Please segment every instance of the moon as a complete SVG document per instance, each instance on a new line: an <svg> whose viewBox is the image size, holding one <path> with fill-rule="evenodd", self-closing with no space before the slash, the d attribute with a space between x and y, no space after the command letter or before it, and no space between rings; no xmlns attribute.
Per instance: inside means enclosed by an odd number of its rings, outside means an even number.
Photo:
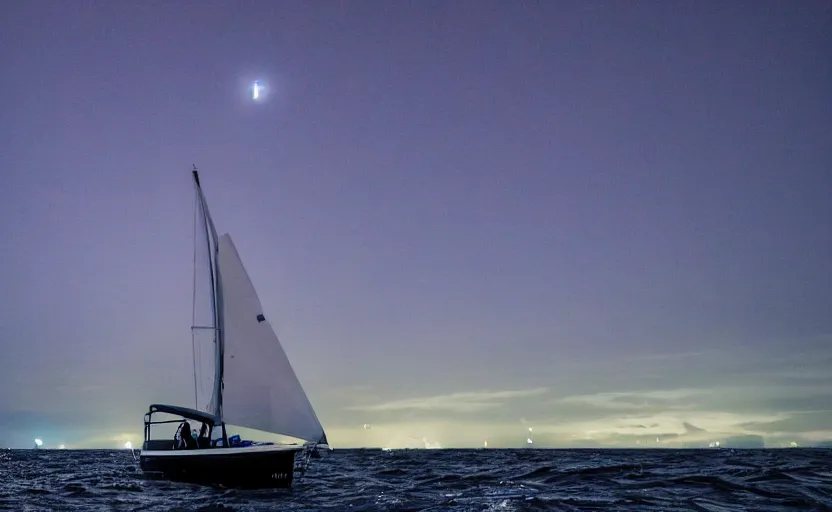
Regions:
<svg viewBox="0 0 832 512"><path fill-rule="evenodd" d="M250 87L251 95L251 100L256 102L261 101L265 98L266 88L262 81L257 80L252 83Z"/></svg>

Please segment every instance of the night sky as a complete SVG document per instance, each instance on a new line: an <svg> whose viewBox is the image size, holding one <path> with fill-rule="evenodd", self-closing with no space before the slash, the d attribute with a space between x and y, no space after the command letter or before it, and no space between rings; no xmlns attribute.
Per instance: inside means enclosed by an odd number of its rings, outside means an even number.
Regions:
<svg viewBox="0 0 832 512"><path fill-rule="evenodd" d="M196 164L219 232L231 232L265 309L334 446L403 446L523 446L530 426L537 446L707 446L709 442L810 444L832 439L832 13L829 1L516 2L496 1L176 1L33 1L4 2L0 7L0 240L0 446L27 447L39 436L47 447L113 447L141 440L142 416L151 402L193 405L191 322L194 196L189 170ZM252 101L249 86L258 79L266 86L260 101Z"/></svg>

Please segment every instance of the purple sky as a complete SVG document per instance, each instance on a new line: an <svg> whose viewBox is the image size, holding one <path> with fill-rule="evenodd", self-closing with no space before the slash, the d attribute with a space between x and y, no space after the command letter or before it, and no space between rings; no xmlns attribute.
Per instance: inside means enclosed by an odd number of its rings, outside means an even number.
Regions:
<svg viewBox="0 0 832 512"><path fill-rule="evenodd" d="M832 45L829 2L503 2L498 1L346 2L91 2L8 2L0 6L0 238L0 390L0 445L29 446L36 435L48 445L108 446L140 438L142 415L151 401L192 405L191 315L193 195L189 168L197 164L218 230L231 233L267 312L334 446L401 445L421 437L444 446L517 445L532 425L541 445L627 445L660 436L669 443L702 442L737 435L764 435L768 444L832 439L832 269ZM257 78L268 86L264 102L250 102L248 85Z"/></svg>

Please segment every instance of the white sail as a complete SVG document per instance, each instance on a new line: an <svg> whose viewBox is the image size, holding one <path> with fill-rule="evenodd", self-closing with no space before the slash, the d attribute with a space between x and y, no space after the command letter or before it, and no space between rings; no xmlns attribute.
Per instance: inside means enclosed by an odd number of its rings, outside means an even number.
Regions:
<svg viewBox="0 0 832 512"><path fill-rule="evenodd" d="M217 304L216 265L217 237L206 202L199 185L198 176L194 174L196 193L196 206L194 230L194 284L192 330L192 343L194 362L194 381L196 400L195 408L215 415L219 414L219 396L220 368L217 362L221 356L221 338L219 329L220 325Z"/></svg>
<svg viewBox="0 0 832 512"><path fill-rule="evenodd" d="M218 264L218 276L221 295L220 299L223 350L222 369L222 416L225 423L294 437L308 441L327 443L325 433L273 329L265 319L259 299L229 235L219 237Z"/></svg>

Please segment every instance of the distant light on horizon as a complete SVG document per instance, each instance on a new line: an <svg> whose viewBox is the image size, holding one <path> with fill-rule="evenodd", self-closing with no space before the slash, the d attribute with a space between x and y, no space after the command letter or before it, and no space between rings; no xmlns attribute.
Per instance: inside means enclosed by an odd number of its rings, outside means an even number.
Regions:
<svg viewBox="0 0 832 512"><path fill-rule="evenodd" d="M64 444L60 444L62 445L59 445L59 449L61 449L61 450L65 449L65 445Z"/></svg>
<svg viewBox="0 0 832 512"><path fill-rule="evenodd" d="M124 448L127 449L132 449L132 443L129 441L128 441L124 443Z"/></svg>

